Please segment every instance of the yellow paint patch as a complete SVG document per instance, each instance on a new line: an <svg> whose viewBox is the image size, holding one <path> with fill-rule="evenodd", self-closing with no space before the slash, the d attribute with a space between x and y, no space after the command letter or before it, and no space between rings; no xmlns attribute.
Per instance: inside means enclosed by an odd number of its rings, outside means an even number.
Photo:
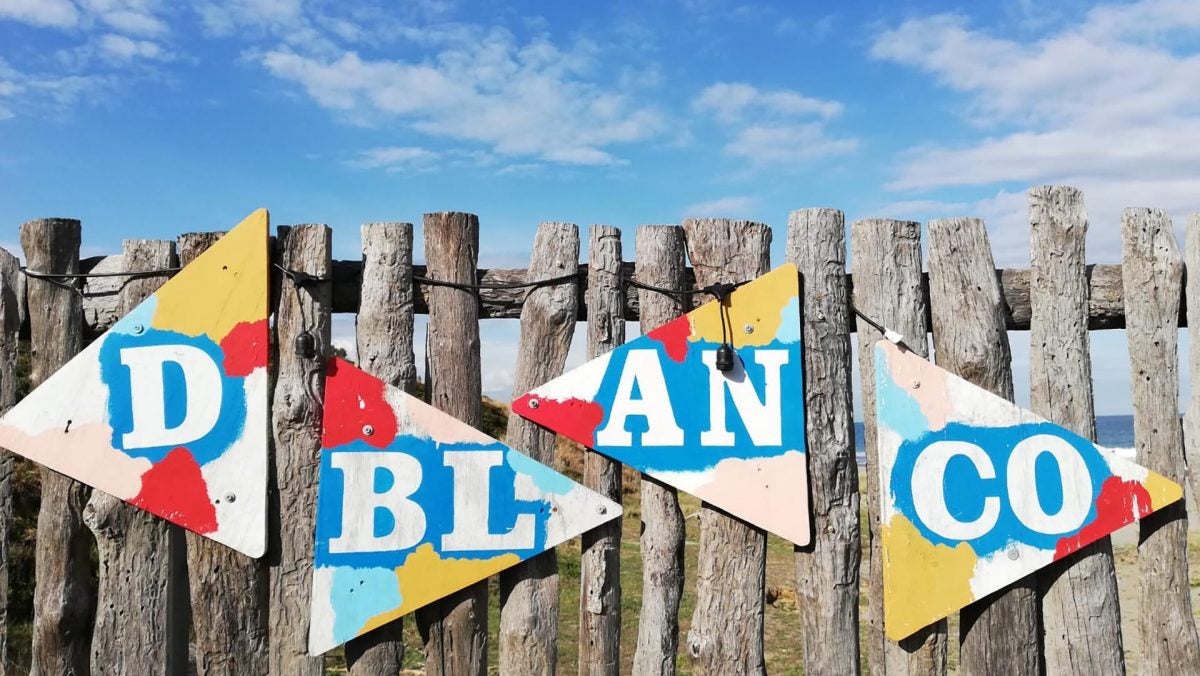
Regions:
<svg viewBox="0 0 1200 676"><path fill-rule="evenodd" d="M889 639L898 641L975 600L969 584L978 558L968 544L962 543L952 548L945 545L936 545L926 540L906 517L896 514L882 530L885 632Z"/></svg>
<svg viewBox="0 0 1200 676"><path fill-rule="evenodd" d="M793 264L785 264L732 292L728 302L728 314L733 330L730 342L735 348L766 345L775 339L780 327L783 310L791 300L799 297L798 272ZM721 341L722 331L722 318L718 301L712 301L689 313L692 329L690 341L707 340L715 343ZM744 329L752 325L753 331L749 333Z"/></svg>
<svg viewBox="0 0 1200 676"><path fill-rule="evenodd" d="M1183 489L1181 485L1155 472L1150 471L1142 483L1150 497L1152 509L1157 510L1183 498Z"/></svg>
<svg viewBox="0 0 1200 676"><path fill-rule="evenodd" d="M239 323L266 320L268 296L267 253L269 215L265 209L258 209L177 274L156 293L157 305L152 324L154 328L173 331L189 336L207 335L217 344Z"/></svg>
<svg viewBox="0 0 1200 676"><path fill-rule="evenodd" d="M442 558L433 548L432 544L426 543L417 548L396 571L402 602L400 607L377 615L368 620L359 631L360 635L401 617L450 593L466 587L512 566L520 561L519 555L509 553L488 559L468 559Z"/></svg>

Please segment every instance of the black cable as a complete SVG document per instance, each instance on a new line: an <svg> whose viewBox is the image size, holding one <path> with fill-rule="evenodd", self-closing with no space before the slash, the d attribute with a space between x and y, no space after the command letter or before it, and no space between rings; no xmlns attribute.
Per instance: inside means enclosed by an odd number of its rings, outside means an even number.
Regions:
<svg viewBox="0 0 1200 676"><path fill-rule="evenodd" d="M28 270L25 266L18 269L28 277L47 280L80 279L117 277L130 277L149 276L161 274L172 274L177 272L182 268L176 267L137 271L106 272L96 273L46 273Z"/></svg>
<svg viewBox="0 0 1200 676"><path fill-rule="evenodd" d="M537 288L578 281L585 273L575 272L567 275L526 282L496 283L463 283L440 280L414 275L412 279L414 283L430 286L444 287L470 291L489 290L515 290L529 288Z"/></svg>

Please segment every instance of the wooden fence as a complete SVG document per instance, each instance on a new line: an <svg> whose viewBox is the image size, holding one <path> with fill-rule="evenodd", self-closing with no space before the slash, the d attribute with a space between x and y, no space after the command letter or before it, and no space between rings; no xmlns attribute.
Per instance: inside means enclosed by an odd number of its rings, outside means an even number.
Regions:
<svg viewBox="0 0 1200 676"><path fill-rule="evenodd" d="M786 258L801 270L813 544L794 551L799 633L793 637L809 674L944 674L955 641L960 674L1122 674L1128 648L1139 651L1142 673L1200 673L1200 645L1188 589L1186 505L1182 502L1154 514L1140 526L1139 646L1123 634L1112 544L1106 539L962 611L954 638L942 621L897 644L883 638L872 349L880 333L855 319L850 304L906 336L909 347L928 355L930 333L937 363L1006 398L1014 395L1007 330L1031 330L1031 402L1036 412L1094 439L1089 329L1128 328L1138 462L1183 483L1188 459L1200 461L1200 387L1179 421L1176 328L1200 313L1200 274L1184 281L1184 259L1200 270L1200 217L1192 217L1182 256L1168 215L1156 209L1128 209L1122 217L1123 265L1085 265L1083 196L1069 187L1030 189L1031 267L996 271L982 220L966 218L933 220L924 228L917 222L869 218L845 228L842 213L831 209L796 210L787 223ZM434 405L475 426L482 424L479 319L520 318L521 332L514 386L518 394L561 373L577 320L586 320L590 357L622 344L628 319L650 329L687 310L675 297L627 288L622 276L674 290L749 279L770 269L771 227L741 220L703 219L637 228L635 265L624 260L619 229L593 225L584 266L577 226L557 222L539 225L528 270L479 270L479 219L459 212L424 215L424 266L413 265L413 225L379 222L362 227L362 260L331 260L331 231L325 225L280 226L272 255L285 266L326 280L297 291L286 278L274 288L273 421L268 555L257 562L167 525L52 472L42 472L31 657L36 674L170 674L192 667L200 674L321 674L324 661L305 655L320 432L302 383L311 366L287 347L305 329L329 346L331 312L356 312L359 364L395 386L415 390L414 314L427 313L425 395ZM638 674L670 674L683 665L702 674L762 673L773 668L764 651L766 534L717 510L701 508L695 609L686 636L680 636L680 603L684 590L684 517L674 490L644 478L640 486L642 590L635 644L621 644L620 521L583 537L579 609L579 649L579 674L617 674L624 662ZM18 345L31 341L31 385L37 385L166 278L89 278L82 293L20 274L18 259L0 249L0 411L16 402ZM407 650L422 650L427 674L487 674L488 587L482 582L414 614L424 646L404 646L399 621L346 645L350 674L397 673ZM557 665L560 577L553 551L500 575L499 671L508 675L554 673ZM121 255L79 260L80 221L47 218L22 225L21 242L29 268L54 273L148 270L187 263L215 240L213 232L182 235L177 242L129 240ZM866 420L866 500L861 504L852 419L851 333L857 330ZM4 453L0 465L0 612L7 610L13 459ZM458 282L519 282L558 277L578 267L580 283L523 290L485 288L477 292L414 283L413 276ZM545 462L554 459L554 436L514 416L507 427L508 443ZM587 456L583 481L614 500L623 498L621 467L601 456ZM1188 356L1194 383L1200 376L1199 335ZM0 651L11 629L0 615Z"/></svg>

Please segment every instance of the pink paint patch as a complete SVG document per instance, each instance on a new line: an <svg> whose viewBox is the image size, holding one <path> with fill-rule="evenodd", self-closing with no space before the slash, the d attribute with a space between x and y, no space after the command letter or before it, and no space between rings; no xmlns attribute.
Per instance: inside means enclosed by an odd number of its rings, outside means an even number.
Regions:
<svg viewBox="0 0 1200 676"><path fill-rule="evenodd" d="M224 369L227 375L246 377L256 368L267 366L268 333L267 319L253 322L243 322L236 325L222 340L220 345L224 356Z"/></svg>
<svg viewBox="0 0 1200 676"><path fill-rule="evenodd" d="M1110 476L1102 485L1100 496L1096 502L1097 517L1074 536L1060 539L1056 546L1055 561L1062 558L1150 513L1153 510L1149 494L1143 486L1136 481L1125 481L1117 476Z"/></svg>
<svg viewBox="0 0 1200 676"><path fill-rule="evenodd" d="M163 460L155 464L141 476L141 490L130 503L197 533L206 534L216 531L218 526L215 507L210 501L205 480L198 465L190 452L186 448L178 447L167 454Z"/></svg>
<svg viewBox="0 0 1200 676"><path fill-rule="evenodd" d="M394 410L386 398L386 386L382 381L339 358L331 358L328 364L324 402L323 433L322 448L333 448L359 439L376 448L384 448L394 441L397 431L397 420ZM369 425L371 434L366 434Z"/></svg>
<svg viewBox="0 0 1200 676"><path fill-rule="evenodd" d="M692 331L690 319L685 315L677 318L647 333L647 337L662 343L669 358L678 363L683 363L689 350L688 340Z"/></svg>
<svg viewBox="0 0 1200 676"><path fill-rule="evenodd" d="M524 394L512 403L512 411L540 425L544 425L548 421L554 421L553 431L588 447L593 446L595 430L602 423L605 416L605 409L599 403L572 398L562 401L539 397L534 394ZM531 405L533 400L537 401L536 407Z"/></svg>

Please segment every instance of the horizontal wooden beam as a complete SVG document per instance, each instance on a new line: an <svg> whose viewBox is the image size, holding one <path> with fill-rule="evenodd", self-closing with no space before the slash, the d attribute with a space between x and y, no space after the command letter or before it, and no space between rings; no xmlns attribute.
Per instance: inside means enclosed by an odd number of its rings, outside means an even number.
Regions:
<svg viewBox="0 0 1200 676"><path fill-rule="evenodd" d="M1125 317L1121 265L1090 265L1088 269L1090 289L1089 328L1095 330L1125 328ZM89 335L96 335L111 326L118 317L117 299L123 280L117 277L87 279L84 303L85 325ZM996 270L1006 302L1006 319L1008 330L1028 330L1030 325L1029 269L1002 269ZM362 263L356 260L333 261L333 312L338 313L354 313L358 311ZM519 318L527 289L482 289L479 318L484 319ZM477 282L486 285L520 284L526 280L527 271L523 269L479 269ZM118 271L122 269L121 255L82 259L80 268L85 272ZM581 278L578 293L579 321L587 320L586 293L587 265L580 265ZM638 320L639 292L626 293L625 317L631 321ZM416 284L416 314L427 314L426 296L429 287ZM635 263L626 262L623 270L627 277L635 277ZM1180 326L1186 327L1185 304L1181 303ZM413 275L425 276L425 266L416 264ZM694 285L694 272L689 268L686 272L688 283ZM697 294L696 304L709 299Z"/></svg>

